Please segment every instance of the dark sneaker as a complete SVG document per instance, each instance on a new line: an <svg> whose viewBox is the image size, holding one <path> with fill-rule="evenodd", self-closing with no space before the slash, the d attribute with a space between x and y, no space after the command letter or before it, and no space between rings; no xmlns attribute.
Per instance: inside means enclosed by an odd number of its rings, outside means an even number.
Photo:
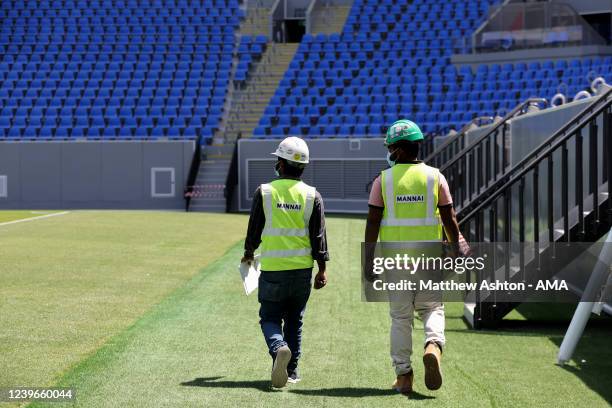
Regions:
<svg viewBox="0 0 612 408"><path fill-rule="evenodd" d="M297 369L296 369L288 372L288 382L294 384L299 383L297 382L301 381L301 378Z"/></svg>
<svg viewBox="0 0 612 408"><path fill-rule="evenodd" d="M282 346L277 350L271 374L271 378L272 386L276 388L281 388L285 386L288 379L287 366L291 358L291 351L286 345Z"/></svg>

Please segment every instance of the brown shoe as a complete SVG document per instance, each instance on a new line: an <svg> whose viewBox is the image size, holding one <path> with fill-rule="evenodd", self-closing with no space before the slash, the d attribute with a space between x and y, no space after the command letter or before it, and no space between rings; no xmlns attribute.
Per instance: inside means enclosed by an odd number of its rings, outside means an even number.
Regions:
<svg viewBox="0 0 612 408"><path fill-rule="evenodd" d="M441 351L439 346L434 342L429 342L426 347L423 358L423 362L425 369L425 385L430 390L438 390L442 384L441 361Z"/></svg>
<svg viewBox="0 0 612 408"><path fill-rule="evenodd" d="M398 375L395 381L392 386L392 388L401 393L406 395L412 392L413 382L413 371L410 371L409 373Z"/></svg>

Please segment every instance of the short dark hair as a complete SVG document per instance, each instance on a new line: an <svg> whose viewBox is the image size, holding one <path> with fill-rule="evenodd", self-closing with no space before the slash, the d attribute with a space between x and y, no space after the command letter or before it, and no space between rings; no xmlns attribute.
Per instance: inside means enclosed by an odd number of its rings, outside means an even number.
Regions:
<svg viewBox="0 0 612 408"><path fill-rule="evenodd" d="M278 160L284 163L284 175L291 177L295 177L298 178L302 176L305 166L298 167L287 160L281 158Z"/></svg>
<svg viewBox="0 0 612 408"><path fill-rule="evenodd" d="M409 141L403 140L393 144L402 150L407 157L416 159L418 156L420 151L421 141Z"/></svg>

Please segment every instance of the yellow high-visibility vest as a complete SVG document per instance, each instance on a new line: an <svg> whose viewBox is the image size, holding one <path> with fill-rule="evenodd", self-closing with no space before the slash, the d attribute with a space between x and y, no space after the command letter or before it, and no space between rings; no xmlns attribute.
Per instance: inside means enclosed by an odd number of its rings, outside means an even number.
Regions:
<svg viewBox="0 0 612 408"><path fill-rule="evenodd" d="M416 164L397 164L390 168L381 172L381 182L384 205L383 217L380 230L380 242L405 241L427 241L438 242L442 240L442 224L440 219L438 207L439 189L439 170L421 163Z"/></svg>
<svg viewBox="0 0 612 408"><path fill-rule="evenodd" d="M313 260L308 226L313 209L316 189L299 180L285 179L278 179L270 183L261 185L261 190L265 219L265 226L262 234L261 255L261 270L272 271L312 268L314 264Z"/></svg>

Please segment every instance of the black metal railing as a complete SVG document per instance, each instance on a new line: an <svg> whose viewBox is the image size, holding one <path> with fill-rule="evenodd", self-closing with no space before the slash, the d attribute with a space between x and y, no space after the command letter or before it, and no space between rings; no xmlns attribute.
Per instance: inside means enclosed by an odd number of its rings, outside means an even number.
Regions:
<svg viewBox="0 0 612 408"><path fill-rule="evenodd" d="M609 91L596 100L591 106L566 124L509 171L503 179L494 184L479 203L467 211L466 207L459 213L461 232L469 242L505 243L493 265L494 270L502 272L506 281L519 280L534 273L546 273L551 276L572 260L557 249L559 243L580 242L594 242L609 230L612 223L612 201L609 196L612 177L612 92ZM473 321L476 328L494 325L517 304L495 301L495 295L475 291L472 298L475 302ZM480 281L481 277L467 275L466 279Z"/></svg>
<svg viewBox="0 0 612 408"><path fill-rule="evenodd" d="M234 146L234 147L226 179L224 191L224 196L226 200L226 212L230 212L232 208L233 202L233 198L234 192L238 184L238 139Z"/></svg>
<svg viewBox="0 0 612 408"><path fill-rule="evenodd" d="M448 179L455 206L459 210L470 210L508 178L516 170L516 166L512 167L510 161L510 133L504 123L499 122L493 126L491 130L470 144L440 169ZM540 151L557 138L567 133L570 129L587 116L612 94L608 91L592 102L563 126L541 145L520 162L521 166L534 158Z"/></svg>
<svg viewBox="0 0 612 408"><path fill-rule="evenodd" d="M189 208L192 196L195 194L195 187L194 187L197 177L201 161L201 156L202 152L201 145L201 135L198 136L195 142L196 144L189 171L186 185L184 191L185 207L185 211L189 211Z"/></svg>
<svg viewBox="0 0 612 408"><path fill-rule="evenodd" d="M486 121L493 123L496 118L489 116L479 117L473 119L467 123L457 132L451 135L447 135L442 144L434 149L430 149L423 157L425 157L424 162L435 167L440 167L458 154L464 149L467 142L465 136L468 131L474 129L475 127L484 125ZM430 141L433 147L435 137Z"/></svg>
<svg viewBox="0 0 612 408"><path fill-rule="evenodd" d="M541 225L545 225L548 239L551 243L562 237L568 241L574 238L570 236L571 220L569 216L570 204L575 206L577 210L575 220L584 238L586 232L584 223L585 209L595 212L597 222L601 222L601 214L599 214L600 194L609 192L608 180L612 179L612 144L610 140L612 136L612 90L609 90L592 104L560 129L506 173L505 177L490 187L482 200L472 208L464 208L459 216L461 229L471 241L480 242L487 240L511 242L513 238L511 203L518 201L518 218L519 242L524 242L526 227L524 214L527 204L532 212L533 225L531 230L534 241L540 240ZM542 219L541 208L544 196L546 200L546 219ZM489 234L484 233L484 224L489 214ZM574 191L571 201L569 192L570 180ZM525 195L531 196L532 202L526 204ZM555 211L555 204L560 201L560 211ZM497 211L501 202L503 209L501 216ZM496 232L500 227L504 232L502 237ZM600 134L598 122L601 122L602 130ZM570 145L573 151L570 156Z"/></svg>
<svg viewBox="0 0 612 408"><path fill-rule="evenodd" d="M422 144L420 153L421 157L427 157L435 150L434 146L436 137L441 136L437 134L427 134Z"/></svg>

